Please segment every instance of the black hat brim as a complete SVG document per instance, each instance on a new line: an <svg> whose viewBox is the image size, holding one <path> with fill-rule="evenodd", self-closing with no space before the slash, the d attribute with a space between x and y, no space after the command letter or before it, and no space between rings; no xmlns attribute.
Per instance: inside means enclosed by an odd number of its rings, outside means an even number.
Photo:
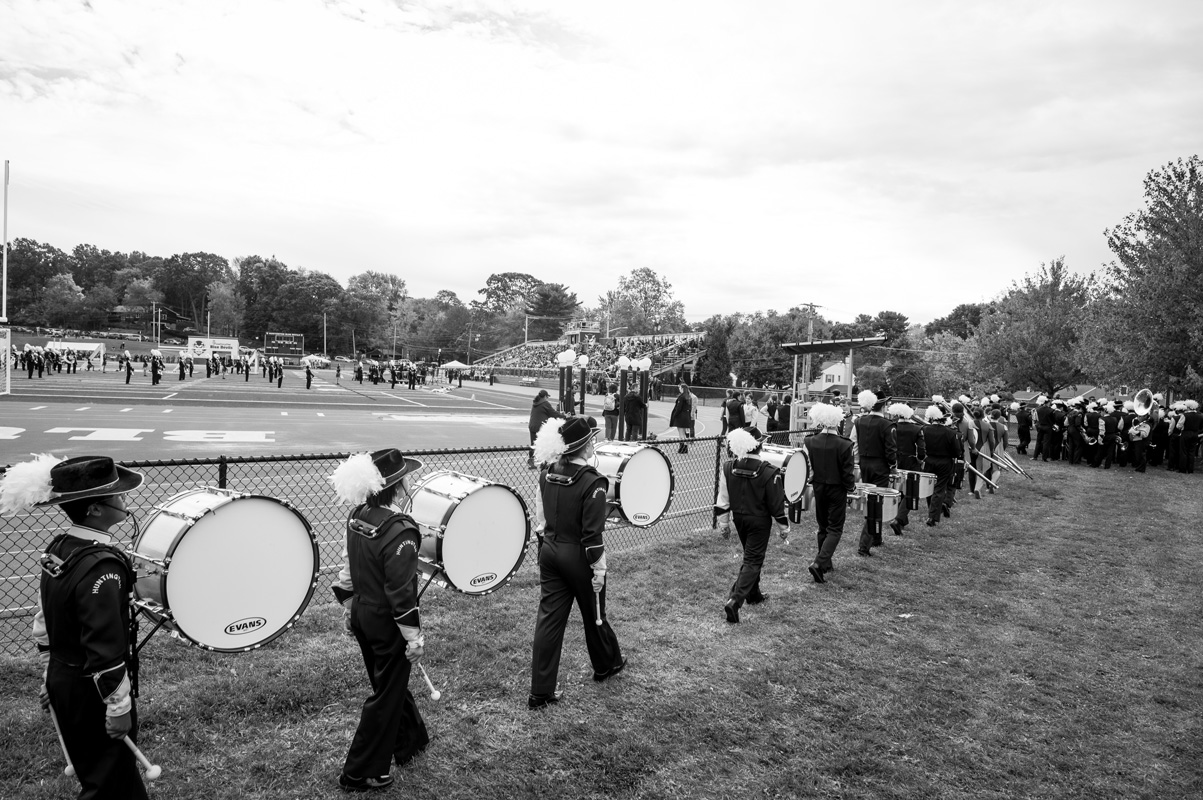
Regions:
<svg viewBox="0 0 1203 800"><path fill-rule="evenodd" d="M127 493L139 487L144 481L143 474L115 463L114 467L118 476L116 481L100 486L78 491L58 494L45 501L35 504L39 506L57 505L69 502L96 497L107 497Z"/></svg>

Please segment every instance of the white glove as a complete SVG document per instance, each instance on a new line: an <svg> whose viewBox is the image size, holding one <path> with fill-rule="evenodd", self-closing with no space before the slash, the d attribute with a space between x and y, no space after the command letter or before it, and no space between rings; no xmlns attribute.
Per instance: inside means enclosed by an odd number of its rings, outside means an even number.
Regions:
<svg viewBox="0 0 1203 800"><path fill-rule="evenodd" d="M607 568L606 557L604 553L592 566L593 574L591 582L594 593L600 593L604 587Z"/></svg>
<svg viewBox="0 0 1203 800"><path fill-rule="evenodd" d="M721 530L721 535L724 540L729 540L731 535L731 528L729 524L723 526Z"/></svg>
<svg viewBox="0 0 1203 800"><path fill-rule="evenodd" d="M424 654L424 636L418 631L416 637L412 638L406 631L414 631L419 629L406 628L402 628L402 632L407 641L405 654L410 663L416 663L421 659Z"/></svg>
<svg viewBox="0 0 1203 800"><path fill-rule="evenodd" d="M351 618L351 606L353 598L349 598L342 603L343 609L342 619L344 632L349 635L352 635Z"/></svg>

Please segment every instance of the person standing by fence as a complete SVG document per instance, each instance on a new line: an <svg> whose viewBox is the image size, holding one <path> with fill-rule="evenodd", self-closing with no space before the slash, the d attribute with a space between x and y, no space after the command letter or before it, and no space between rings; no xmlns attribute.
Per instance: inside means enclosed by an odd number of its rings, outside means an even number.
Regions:
<svg viewBox="0 0 1203 800"><path fill-rule="evenodd" d="M679 392L670 415L670 425L676 428L681 441L678 448L678 453L683 454L688 453L688 439L692 438L692 434L697 414L697 399L691 392L687 384L681 382L679 386Z"/></svg>

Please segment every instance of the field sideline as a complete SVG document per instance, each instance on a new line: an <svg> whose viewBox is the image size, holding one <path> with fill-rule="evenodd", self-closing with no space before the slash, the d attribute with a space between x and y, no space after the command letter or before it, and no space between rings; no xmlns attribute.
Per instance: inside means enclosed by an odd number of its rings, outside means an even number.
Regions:
<svg viewBox="0 0 1203 800"><path fill-rule="evenodd" d="M631 664L621 677L602 685L592 683L579 625L569 626L560 678L568 694L561 706L531 713L525 707L538 580L528 568L499 593L478 599L432 588L422 601L428 642L426 664L444 698L431 702L417 678L411 682L433 737L431 746L384 796L623 798L829 797L834 798L1183 798L1203 796L1203 638L1199 625L1203 514L1196 476L1093 470L1053 463L1035 465L1035 484L1009 476L1000 493L980 501L962 498L953 518L933 531L916 523L869 559L857 559L847 531L830 584L814 586L805 570L813 550L812 519L803 520L788 547L775 540L766 563L767 605L745 608L741 626L725 624L720 606L738 565L734 546L709 533L616 554L611 569L610 617ZM181 647L159 633L143 651L142 746L164 772L151 793L154 798L306 798L343 796L334 782L368 688L354 643L340 632L338 616L324 585L295 630L251 655L214 655ZM38 669L32 658L5 660L0 739L0 795L42 800L71 793L52 728L37 704Z"/></svg>

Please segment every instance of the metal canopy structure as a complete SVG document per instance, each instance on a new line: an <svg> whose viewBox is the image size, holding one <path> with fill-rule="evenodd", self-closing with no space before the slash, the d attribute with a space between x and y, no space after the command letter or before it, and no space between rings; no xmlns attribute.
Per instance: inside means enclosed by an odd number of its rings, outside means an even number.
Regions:
<svg viewBox="0 0 1203 800"><path fill-rule="evenodd" d="M883 336L830 340L817 340L808 342L790 343L781 344L782 349L793 355L844 350L853 350L865 347L883 344L887 337Z"/></svg>
<svg viewBox="0 0 1203 800"><path fill-rule="evenodd" d="M798 375L798 355L848 350L848 369L847 382L850 387L854 384L854 374L853 352L857 349L883 344L887 337L881 336L828 340L821 340L793 343L782 343L781 348L794 356L794 375L793 383L795 394L801 398L805 397L805 390L800 390L797 377ZM797 422L791 421L791 426L798 427ZM846 402L852 402L849 396ZM791 416L796 412L791 409ZM807 377L809 383L809 373Z"/></svg>

